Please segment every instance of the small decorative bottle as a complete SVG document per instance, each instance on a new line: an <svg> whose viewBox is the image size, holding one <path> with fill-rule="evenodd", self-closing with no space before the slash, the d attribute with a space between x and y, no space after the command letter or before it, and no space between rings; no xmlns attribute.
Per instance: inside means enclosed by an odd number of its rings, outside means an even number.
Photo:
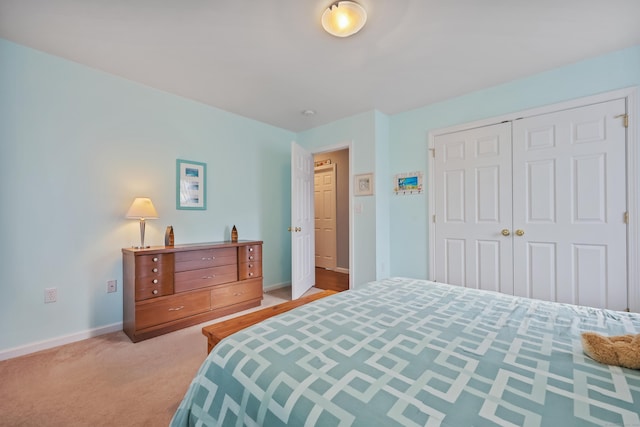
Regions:
<svg viewBox="0 0 640 427"><path fill-rule="evenodd" d="M237 242L238 240L238 233L235 225L234 225L231 232L231 241L233 242Z"/></svg>
<svg viewBox="0 0 640 427"><path fill-rule="evenodd" d="M165 236L165 246L174 246L174 234L173 227L169 225L166 229Z"/></svg>

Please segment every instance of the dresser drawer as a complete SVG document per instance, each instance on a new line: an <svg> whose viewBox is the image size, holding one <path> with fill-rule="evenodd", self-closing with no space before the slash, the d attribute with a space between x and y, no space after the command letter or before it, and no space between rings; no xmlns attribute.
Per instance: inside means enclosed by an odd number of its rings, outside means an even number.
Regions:
<svg viewBox="0 0 640 427"><path fill-rule="evenodd" d="M167 273L156 275L136 278L135 283L135 299L138 301L150 298L173 294L173 288L174 278L172 273Z"/></svg>
<svg viewBox="0 0 640 427"><path fill-rule="evenodd" d="M197 269L207 268L224 265L232 264L236 264L237 260L237 250L234 246L227 248L221 248L200 250L177 252L175 255L175 271L178 272Z"/></svg>
<svg viewBox="0 0 640 427"><path fill-rule="evenodd" d="M260 260L256 262L244 262L239 264L239 280L243 280L253 278L262 277L262 264Z"/></svg>
<svg viewBox="0 0 640 427"><path fill-rule="evenodd" d="M261 261L261 253L262 245L248 245L246 246L242 246L238 248L238 260L240 263L244 262Z"/></svg>
<svg viewBox="0 0 640 427"><path fill-rule="evenodd" d="M196 270L179 272L175 273L174 285L174 289L176 293L230 282L237 281L238 273L236 263L233 264Z"/></svg>
<svg viewBox="0 0 640 427"><path fill-rule="evenodd" d="M262 298L263 292L262 283L262 279L255 279L230 285L220 286L211 290L211 308L214 309L232 305L258 298Z"/></svg>
<svg viewBox="0 0 640 427"><path fill-rule="evenodd" d="M135 262L135 274L137 278L153 276L159 276L164 275L171 276L174 271L174 254L153 254L149 255L145 255L136 257Z"/></svg>
<svg viewBox="0 0 640 427"><path fill-rule="evenodd" d="M210 291L202 291L156 300L146 301L137 305L135 310L136 318L135 323L136 329L142 329L205 312L210 310Z"/></svg>

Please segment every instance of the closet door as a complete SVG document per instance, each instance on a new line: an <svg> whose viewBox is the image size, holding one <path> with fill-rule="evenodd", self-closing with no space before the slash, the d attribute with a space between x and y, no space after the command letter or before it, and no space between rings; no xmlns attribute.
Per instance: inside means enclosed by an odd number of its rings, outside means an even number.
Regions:
<svg viewBox="0 0 640 427"><path fill-rule="evenodd" d="M337 265L337 239L336 224L337 220L336 197L336 171L335 164L331 164L315 168L314 177L314 187L315 201L314 205L315 217L315 266L323 268L335 269Z"/></svg>
<svg viewBox="0 0 640 427"><path fill-rule="evenodd" d="M435 280L446 283L513 294L512 247L510 233L512 221L511 202L511 123L503 123L454 133L437 136L435 142L434 180L436 221L435 234Z"/></svg>
<svg viewBox="0 0 640 427"><path fill-rule="evenodd" d="M617 100L513 121L513 229L514 289L516 295L561 302L623 310L627 308L627 281L626 224L624 218L626 210L626 137L622 119L614 117L626 112L625 100Z"/></svg>

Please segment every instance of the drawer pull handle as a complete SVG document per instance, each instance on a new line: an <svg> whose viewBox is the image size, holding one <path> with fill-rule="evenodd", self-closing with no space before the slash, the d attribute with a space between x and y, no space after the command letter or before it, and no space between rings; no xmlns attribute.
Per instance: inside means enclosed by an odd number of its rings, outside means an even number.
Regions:
<svg viewBox="0 0 640 427"><path fill-rule="evenodd" d="M250 274L249 272L249 277L253 276L254 274L252 271Z"/></svg>
<svg viewBox="0 0 640 427"><path fill-rule="evenodd" d="M157 268L153 268L152 271L153 273L157 273L158 271L158 269Z"/></svg>
<svg viewBox="0 0 640 427"><path fill-rule="evenodd" d="M212 279L216 276L214 275L210 276L203 276L202 279L205 280Z"/></svg>
<svg viewBox="0 0 640 427"><path fill-rule="evenodd" d="M204 261L210 261L215 259L215 257L202 257L201 260Z"/></svg>
<svg viewBox="0 0 640 427"><path fill-rule="evenodd" d="M248 268L249 266L249 268L253 268L253 264L249 264Z"/></svg>
<svg viewBox="0 0 640 427"><path fill-rule="evenodd" d="M169 308L168 311L178 311L184 308L184 306L178 306L180 307L173 308Z"/></svg>
<svg viewBox="0 0 640 427"><path fill-rule="evenodd" d="M244 294L244 292L238 292L233 294L235 295L233 296L240 296Z"/></svg>
<svg viewBox="0 0 640 427"><path fill-rule="evenodd" d="M253 248L249 248L249 252L252 252L254 249Z"/></svg>
<svg viewBox="0 0 640 427"><path fill-rule="evenodd" d="M151 260L154 262L158 262L158 257L155 257Z"/></svg>
<svg viewBox="0 0 640 427"><path fill-rule="evenodd" d="M157 295L158 294L158 290L156 290L158 289L154 290L153 289L152 294Z"/></svg>
<svg viewBox="0 0 640 427"><path fill-rule="evenodd" d="M251 256L250 255L249 260L253 260L254 258L255 257Z"/></svg>
<svg viewBox="0 0 640 427"><path fill-rule="evenodd" d="M152 283L157 284L158 283L158 279L153 279Z"/></svg>

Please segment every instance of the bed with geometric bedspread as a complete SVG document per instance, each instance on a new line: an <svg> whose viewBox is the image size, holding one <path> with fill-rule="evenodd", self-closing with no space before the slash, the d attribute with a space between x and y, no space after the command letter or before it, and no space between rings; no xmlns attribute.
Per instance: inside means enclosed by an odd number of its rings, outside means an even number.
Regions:
<svg viewBox="0 0 640 427"><path fill-rule="evenodd" d="M172 426L407 426L564 426L640 426L640 371L600 364L582 353L580 332L593 331L607 335L640 333L640 315L523 298L414 279L392 278L327 297L254 325L222 340L206 358L173 418Z"/></svg>

